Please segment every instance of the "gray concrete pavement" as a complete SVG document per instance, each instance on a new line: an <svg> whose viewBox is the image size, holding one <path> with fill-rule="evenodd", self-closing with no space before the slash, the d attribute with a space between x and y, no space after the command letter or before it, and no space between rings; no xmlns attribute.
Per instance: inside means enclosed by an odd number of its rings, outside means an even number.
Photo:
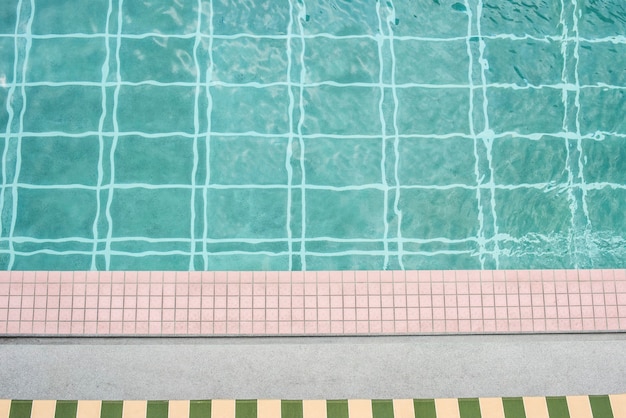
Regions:
<svg viewBox="0 0 626 418"><path fill-rule="evenodd" d="M584 334L580 335L539 335L303 338L91 339L0 339L0 398L46 399L95 399L310 398L376 398L504 396L621 393L626 392L626 334Z"/></svg>

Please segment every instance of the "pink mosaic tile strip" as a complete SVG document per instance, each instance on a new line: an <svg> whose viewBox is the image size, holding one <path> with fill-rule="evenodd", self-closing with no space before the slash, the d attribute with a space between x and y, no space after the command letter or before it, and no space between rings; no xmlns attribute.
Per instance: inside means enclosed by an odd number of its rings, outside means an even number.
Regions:
<svg viewBox="0 0 626 418"><path fill-rule="evenodd" d="M0 272L0 335L72 336L103 336L126 335L146 336L299 335L324 335L466 333L583 332L626 330L626 270L556 270L450 271L237 272Z"/></svg>

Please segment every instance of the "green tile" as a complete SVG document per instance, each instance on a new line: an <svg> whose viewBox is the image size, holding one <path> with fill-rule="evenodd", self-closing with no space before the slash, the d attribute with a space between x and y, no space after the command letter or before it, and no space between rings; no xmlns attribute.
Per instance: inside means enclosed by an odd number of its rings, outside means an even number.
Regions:
<svg viewBox="0 0 626 418"><path fill-rule="evenodd" d="M379 74L378 46L375 40L362 38L350 39L313 38L307 41L305 51L305 64L308 78L313 82L335 81L341 83L354 83L358 82L369 83L378 82ZM327 60L330 55L335 58L327 65L314 65Z"/></svg>
<svg viewBox="0 0 626 418"><path fill-rule="evenodd" d="M306 194L306 231L307 237L329 237L346 239L355 238L366 238L377 239L384 235L383 211L384 199L383 191L368 189L365 190L344 190L340 191L324 190L309 190Z"/></svg>
<svg viewBox="0 0 626 418"><path fill-rule="evenodd" d="M96 186L98 179L98 166L99 144L97 135L79 138L61 137L27 137L22 139L21 148L21 166L19 178L20 183L24 183L40 185L59 185L78 184Z"/></svg>
<svg viewBox="0 0 626 418"><path fill-rule="evenodd" d="M212 132L239 133L252 131L265 134L282 134L289 131L289 97L287 88L283 86L271 86L262 88L217 86L211 89L211 96L213 103L211 115L211 128Z"/></svg>
<svg viewBox="0 0 626 418"><path fill-rule="evenodd" d="M420 238L425 239L436 238L463 239L470 236L476 236L478 229L478 212L475 191L459 188L446 190L410 189L401 191L399 202L399 210L403 212L402 223L402 236L408 238Z"/></svg>
<svg viewBox="0 0 626 418"><path fill-rule="evenodd" d="M607 43L582 44L579 50L580 54L579 67L579 84L594 84L601 80L605 83L613 85L626 85L626 75L624 71L615 71L616 68L625 68L626 64L626 45L622 44L606 42Z"/></svg>
<svg viewBox="0 0 626 418"><path fill-rule="evenodd" d="M567 198L567 194L557 190L550 191L527 188L511 190L496 190L495 199L498 210L498 222L499 232L510 235L515 238L521 238L531 234L543 234L549 236L553 234L567 234L571 225L571 210Z"/></svg>
<svg viewBox="0 0 626 418"><path fill-rule="evenodd" d="M375 35L378 31L378 22L376 13L372 13L372 3L368 0L352 0L348 2L334 2L318 1L306 3L306 10L308 14L303 23L304 30L306 34L324 33L342 36L353 35Z"/></svg>
<svg viewBox="0 0 626 418"><path fill-rule="evenodd" d="M433 84L466 84L468 79L467 68L469 64L469 57L467 53L467 46L465 40L451 40L444 43L435 41L411 40L395 43L394 47L397 67L396 80L397 84L408 83Z"/></svg>
<svg viewBox="0 0 626 418"><path fill-rule="evenodd" d="M303 418L303 408L301 400L283 400L281 403L281 418Z"/></svg>
<svg viewBox="0 0 626 418"><path fill-rule="evenodd" d="M102 401L100 418L121 418L123 411L123 401Z"/></svg>
<svg viewBox="0 0 626 418"><path fill-rule="evenodd" d="M587 183L598 182L610 182L620 184L626 184L626 148L624 145L624 138L608 135L602 140L597 140L587 139L582 141L583 158L585 162L583 168L584 178Z"/></svg>
<svg viewBox="0 0 626 418"><path fill-rule="evenodd" d="M80 133L91 131L98 131L99 123L102 112L102 93L100 87L73 85L75 86L35 86L26 88L26 95L28 99L24 116L24 131L35 132L57 132ZM129 111L135 115L137 114L131 110Z"/></svg>
<svg viewBox="0 0 626 418"><path fill-rule="evenodd" d="M211 400L190 400L190 411L189 418L211 418Z"/></svg>
<svg viewBox="0 0 626 418"><path fill-rule="evenodd" d="M560 52L561 44L555 41L526 41L522 42L505 39L486 39L485 59L489 60L489 67L486 73L487 80L491 83L513 83L519 85L527 85L554 84L562 82L561 74L563 65L563 59Z"/></svg>
<svg viewBox="0 0 626 418"><path fill-rule="evenodd" d="M372 408L373 418L394 418L393 400L372 400Z"/></svg>
<svg viewBox="0 0 626 418"><path fill-rule="evenodd" d="M381 140L377 138L373 139L364 138L354 139L343 139L339 140L327 138L304 139L304 164L307 184L335 186L350 186L370 184L381 184L382 178L380 163L382 158Z"/></svg>
<svg viewBox="0 0 626 418"><path fill-rule="evenodd" d="M402 185L439 185L462 184L475 186L476 182L475 172L474 141L467 138L456 137L446 139L424 138L414 139L408 138L400 140L399 145L398 174L399 180Z"/></svg>
<svg viewBox="0 0 626 418"><path fill-rule="evenodd" d="M207 230L209 238L283 238L287 236L286 219L287 190L265 189L242 189L227 189L209 190L207 194L208 204ZM190 227L187 222L186 229Z"/></svg>
<svg viewBox="0 0 626 418"><path fill-rule="evenodd" d="M134 1L125 1L123 4L123 14L124 18L123 27L125 33L139 34L153 32L168 34L184 34L193 33L197 26L197 6L192 2L176 2L170 3ZM168 42L172 40L168 38Z"/></svg>
<svg viewBox="0 0 626 418"><path fill-rule="evenodd" d="M96 196L92 191L77 189L24 189L18 190L18 212L14 236L20 236L35 237L41 239L50 239L72 237L91 238L93 234L92 228L96 210L95 206Z"/></svg>
<svg viewBox="0 0 626 418"><path fill-rule="evenodd" d="M570 418L566 397L546 397L546 401L549 414L550 418Z"/></svg>
<svg viewBox="0 0 626 418"><path fill-rule="evenodd" d="M258 138L242 136L240 137L215 137L211 139L210 161L211 183L227 185L278 184L287 184L288 175L285 163L285 158L287 147L287 140L280 138ZM259 167L264 167L260 171Z"/></svg>
<svg viewBox="0 0 626 418"><path fill-rule="evenodd" d="M613 415L609 397L605 395L589 395L589 400L594 418L613 418Z"/></svg>
<svg viewBox="0 0 626 418"><path fill-rule="evenodd" d="M461 418L481 418L481 413L479 401L477 398L462 398L458 399L459 409Z"/></svg>
<svg viewBox="0 0 626 418"><path fill-rule="evenodd" d="M515 185L523 183L531 184L549 182L562 183L567 181L567 174L565 170L568 152L565 141L561 138L545 136L539 141L522 138L507 137L494 139L491 153L493 158L492 165L495 183L502 185Z"/></svg>
<svg viewBox="0 0 626 418"><path fill-rule="evenodd" d="M415 399L414 402L415 418L436 418L436 414L435 403L433 399Z"/></svg>
<svg viewBox="0 0 626 418"><path fill-rule="evenodd" d="M143 39L125 39L120 48L121 74L123 81L138 82L146 80L153 80L161 82L194 82L196 78L196 66L174 65L172 63L178 61L182 55L193 56L194 39L183 39L171 38L164 44L161 38L148 37Z"/></svg>
<svg viewBox="0 0 626 418"><path fill-rule="evenodd" d="M490 109L501 109L501 112L489 112L489 120L491 128L496 132L504 132L511 131L525 134L558 132L562 130L564 107L561 98L561 91L554 89L524 89L520 90L506 89L489 89L487 96Z"/></svg>
<svg viewBox="0 0 626 418"><path fill-rule="evenodd" d="M213 29L218 35L244 33L260 35L286 35L289 24L290 15L288 2L269 0L258 0L247 2L244 7L240 0L223 0L213 2L214 24ZM207 34L208 24L203 25L203 32Z"/></svg>
<svg viewBox="0 0 626 418"><path fill-rule="evenodd" d="M9 83L12 82L13 76L13 65L15 53L15 48L13 40L10 38L0 38L0 56L3 56L4 58L0 63L0 77L5 76L5 83ZM2 10L0 10L0 19L2 19ZM0 33L3 29L0 25ZM3 106L5 106L3 101ZM14 29L13 27L11 31Z"/></svg>
<svg viewBox="0 0 626 418"><path fill-rule="evenodd" d="M32 23L32 32L35 34L62 34L85 33L89 34L105 32L107 17L108 2L102 1L77 2L73 0L55 0L54 2L44 1L37 1ZM69 20L68 16L73 16Z"/></svg>
<svg viewBox="0 0 626 418"><path fill-rule="evenodd" d="M31 411L32 405L32 401L28 400L13 400L11 404L10 412L9 414L9 418L30 418Z"/></svg>
<svg viewBox="0 0 626 418"><path fill-rule="evenodd" d="M428 1L418 2L405 0L403 1L394 1L393 6L396 16L401 17L398 23L393 29L395 36L405 36L416 37L418 36L447 38L467 36L467 23L468 17L466 12L456 10L452 8L452 4L457 2L455 0L445 1ZM421 63L421 66L430 66L431 62ZM394 42L395 45L400 42Z"/></svg>
<svg viewBox="0 0 626 418"><path fill-rule="evenodd" d="M421 134L425 135L459 133L470 134L468 117L469 107L468 92L461 89L447 89L443 88L429 89L414 87L409 87L396 90L399 103L397 115L397 124L400 134Z"/></svg>
<svg viewBox="0 0 626 418"><path fill-rule="evenodd" d="M165 138L146 138L135 136L120 137L116 147L114 159L116 183L144 183L156 185L173 184L190 184L191 180L194 157L193 152L193 140L188 138L174 136Z"/></svg>
<svg viewBox="0 0 626 418"><path fill-rule="evenodd" d="M362 87L351 87L349 88L323 85L305 89L303 98L307 104L302 132L306 134L341 134L364 135L381 135L381 126L379 104L381 92L378 88ZM337 109L347 110L339 113ZM398 95L403 91L407 89L400 89Z"/></svg>
<svg viewBox="0 0 626 418"><path fill-rule="evenodd" d="M597 131L616 132L621 133L626 132L626 118L620 117L626 113L626 92L618 89L611 89L596 88L592 89L581 89L580 96L581 105L579 118L580 128L583 133L592 133Z"/></svg>
<svg viewBox="0 0 626 418"><path fill-rule="evenodd" d="M190 190L180 189L122 189L115 191L111 207L111 212L114 226L113 235L117 237L132 236L141 236L153 238L174 238L189 237L190 231L190 212L189 205L191 194Z"/></svg>
<svg viewBox="0 0 626 418"><path fill-rule="evenodd" d="M55 413L55 417L60 418L75 418L77 413L77 401L59 400L56 403Z"/></svg>
<svg viewBox="0 0 626 418"><path fill-rule="evenodd" d="M506 418L526 418L526 416L522 397L517 397L513 398L509 397L510 398L502 398L503 407Z"/></svg>
<svg viewBox="0 0 626 418"><path fill-rule="evenodd" d="M100 39L62 38L52 39L34 39L29 54L27 74L27 81L43 82L66 82L71 81L100 82L102 78L102 66L106 56L105 43Z"/></svg>
<svg viewBox="0 0 626 418"><path fill-rule="evenodd" d="M168 418L168 401L148 401L147 406L147 418Z"/></svg>
<svg viewBox="0 0 626 418"><path fill-rule="evenodd" d="M327 403L327 418L349 418L348 400L328 400Z"/></svg>
<svg viewBox="0 0 626 418"><path fill-rule="evenodd" d="M194 87L176 86L168 86L141 85L137 86L122 86L119 92L119 105L117 116L120 131L135 131L149 133L182 132L190 134L194 133L194 115L195 91Z"/></svg>
<svg viewBox="0 0 626 418"><path fill-rule="evenodd" d="M288 58L286 52L284 39L271 39L237 38L235 39L212 39L212 47L213 69L212 76L214 80L232 83L256 82L260 83L281 82L286 80ZM205 47L209 47L208 43Z"/></svg>
<svg viewBox="0 0 626 418"><path fill-rule="evenodd" d="M257 400L236 400L235 417L237 418L257 418Z"/></svg>
<svg viewBox="0 0 626 418"><path fill-rule="evenodd" d="M9 33L13 34L15 29L15 23L17 11L18 0L8 0L0 2L0 33Z"/></svg>
<svg viewBox="0 0 626 418"><path fill-rule="evenodd" d="M533 35L537 36L546 35L561 35L561 28L559 24L561 9L560 2L546 1L534 1L531 3L525 3L530 7L522 7L516 2L501 2L498 0L490 0L485 2L481 21L482 25L482 33L488 35L507 33L523 36L524 35ZM584 13L584 15L591 14L593 13Z"/></svg>

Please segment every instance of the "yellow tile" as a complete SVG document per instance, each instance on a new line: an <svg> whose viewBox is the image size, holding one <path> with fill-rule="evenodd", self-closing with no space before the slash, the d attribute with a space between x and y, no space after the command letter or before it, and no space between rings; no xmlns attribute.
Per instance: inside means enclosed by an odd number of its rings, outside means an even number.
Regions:
<svg viewBox="0 0 626 418"><path fill-rule="evenodd" d="M303 418L327 418L326 400L303 400Z"/></svg>
<svg viewBox="0 0 626 418"><path fill-rule="evenodd" d="M147 401L123 401L123 411L122 418L146 418L147 414Z"/></svg>
<svg viewBox="0 0 626 418"><path fill-rule="evenodd" d="M211 405L211 414L212 418L235 418L235 400L212 400Z"/></svg>
<svg viewBox="0 0 626 418"><path fill-rule="evenodd" d="M55 418L56 400L34 400L32 404L31 414L31 418Z"/></svg>
<svg viewBox="0 0 626 418"><path fill-rule="evenodd" d="M77 414L76 418L100 418L101 406L101 401L90 401L82 400L77 402Z"/></svg>
<svg viewBox="0 0 626 418"><path fill-rule="evenodd" d="M4 399L0 400L0 418L8 418L10 412L11 400L2 400Z"/></svg>
<svg viewBox="0 0 626 418"><path fill-rule="evenodd" d="M626 418L626 394L621 394L619 395L609 395L611 406L613 412L614 418Z"/></svg>
<svg viewBox="0 0 626 418"><path fill-rule="evenodd" d="M350 417L359 418L373 418L372 407L371 400L367 399L354 399L352 400L348 400L348 409Z"/></svg>
<svg viewBox="0 0 626 418"><path fill-rule="evenodd" d="M460 418L460 414L459 410L458 401L457 399L435 399L435 405L436 413L437 417L454 418Z"/></svg>
<svg viewBox="0 0 626 418"><path fill-rule="evenodd" d="M568 396L566 397L570 418L593 418L593 416L588 396Z"/></svg>
<svg viewBox="0 0 626 418"><path fill-rule="evenodd" d="M415 414L414 405L413 399L393 399L393 406L394 418L415 418Z"/></svg>
<svg viewBox="0 0 626 418"><path fill-rule="evenodd" d="M189 418L190 408L190 404L189 400L170 400L168 407L168 418Z"/></svg>
<svg viewBox="0 0 626 418"><path fill-rule="evenodd" d="M523 399L524 409L526 413L526 416L536 418L549 418L546 400L545 397L524 397Z"/></svg>
<svg viewBox="0 0 626 418"><path fill-rule="evenodd" d="M497 418L505 418L503 406L501 398L479 398L480 409L482 417Z"/></svg>
<svg viewBox="0 0 626 418"><path fill-rule="evenodd" d="M257 400L257 418L281 418L281 400Z"/></svg>

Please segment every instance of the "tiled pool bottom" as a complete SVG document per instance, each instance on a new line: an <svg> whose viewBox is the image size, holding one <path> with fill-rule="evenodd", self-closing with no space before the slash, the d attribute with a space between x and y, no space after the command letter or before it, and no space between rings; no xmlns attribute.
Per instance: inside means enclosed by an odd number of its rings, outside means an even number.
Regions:
<svg viewBox="0 0 626 418"><path fill-rule="evenodd" d="M446 270L438 271L216 272L51 272L0 272L0 333L6 336L107 336L130 335L142 336L357 335L467 333L601 332L626 330L626 270L519 270L473 271Z"/></svg>

